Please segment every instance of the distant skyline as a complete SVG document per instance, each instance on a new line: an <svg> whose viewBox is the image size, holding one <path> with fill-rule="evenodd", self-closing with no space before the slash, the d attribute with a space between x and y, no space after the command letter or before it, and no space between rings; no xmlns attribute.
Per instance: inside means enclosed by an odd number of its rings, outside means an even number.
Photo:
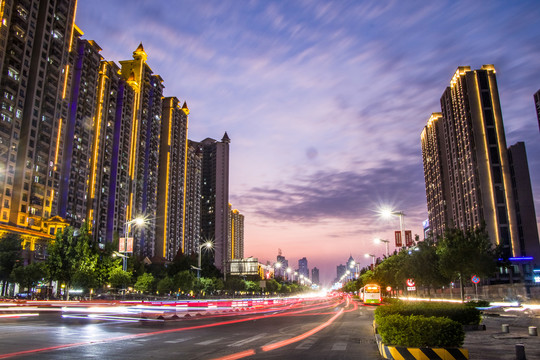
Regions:
<svg viewBox="0 0 540 360"><path fill-rule="evenodd" d="M394 230L399 230L398 218L387 220L377 217L379 206L389 206L406 213L405 227L420 235L427 215L421 153L420 134L432 112L440 111L440 98L458 66L470 66L475 69L487 64L495 64L508 147L520 140L526 143L538 220L540 208L540 139L533 96L540 87L540 8L535 1L508 2L504 1L295 1L230 1L88 0L78 2L77 23L86 37L101 45L104 59L116 62L129 59L141 41L147 53L149 66L164 79L165 96L176 96L190 107L188 138L198 141L208 137L220 139L226 130L230 138L230 201L245 217L245 256L274 262L280 248L291 264L306 256L309 268L319 267L321 282L326 284L335 278L337 265L345 263L351 254L364 267L372 262L363 254L370 253L383 257L385 246L373 243L374 238L392 239Z"/></svg>

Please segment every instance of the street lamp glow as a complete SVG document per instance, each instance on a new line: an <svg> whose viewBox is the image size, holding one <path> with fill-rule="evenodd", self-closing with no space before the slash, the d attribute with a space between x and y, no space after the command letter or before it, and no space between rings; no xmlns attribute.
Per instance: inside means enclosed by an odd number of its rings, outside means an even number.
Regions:
<svg viewBox="0 0 540 360"><path fill-rule="evenodd" d="M200 279L201 263L201 258L202 250L203 248L210 249L213 247L213 243L211 241L207 241L204 243L199 245L198 262L197 275L197 279Z"/></svg>
<svg viewBox="0 0 540 360"><path fill-rule="evenodd" d="M371 257L372 257L373 269L375 266L375 255L367 253L365 255L366 258Z"/></svg>

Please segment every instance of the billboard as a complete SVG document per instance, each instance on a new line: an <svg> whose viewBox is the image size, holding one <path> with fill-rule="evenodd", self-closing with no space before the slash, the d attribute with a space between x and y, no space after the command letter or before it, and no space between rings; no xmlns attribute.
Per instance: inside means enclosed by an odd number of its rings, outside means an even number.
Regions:
<svg viewBox="0 0 540 360"><path fill-rule="evenodd" d="M407 247L409 247L413 245L412 231L410 230L405 230L405 243Z"/></svg>
<svg viewBox="0 0 540 360"><path fill-rule="evenodd" d="M122 253L129 252L127 253L132 253L133 251L133 237L128 237L126 243L126 238L122 237L120 238L119 239L119 252Z"/></svg>

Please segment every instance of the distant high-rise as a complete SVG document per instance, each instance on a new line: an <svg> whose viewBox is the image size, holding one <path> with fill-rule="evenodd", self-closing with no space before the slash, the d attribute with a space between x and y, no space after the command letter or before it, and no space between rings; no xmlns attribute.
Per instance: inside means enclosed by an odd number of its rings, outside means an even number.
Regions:
<svg viewBox="0 0 540 360"><path fill-rule="evenodd" d="M338 281L342 276L346 274L347 267L346 266L346 265L341 264L337 266L336 271L336 281Z"/></svg>
<svg viewBox="0 0 540 360"><path fill-rule="evenodd" d="M230 248L228 251L227 261L234 259L242 259L244 256L244 216L239 211L235 209L230 209L230 220L229 224L230 228Z"/></svg>
<svg viewBox="0 0 540 360"><path fill-rule="evenodd" d="M485 64L480 70L471 71L470 67L459 67L441 99L442 117L433 115L422 133L422 141L429 219L434 236L441 236L444 226L464 229L473 228L485 224L491 240L494 244L501 244L506 256L518 256L519 246L510 173L501 111L494 66Z"/></svg>
<svg viewBox="0 0 540 360"><path fill-rule="evenodd" d="M540 129L540 90L538 90L534 95L534 99L536 110L539 127Z"/></svg>
<svg viewBox="0 0 540 360"><path fill-rule="evenodd" d="M214 242L214 264L218 269L226 271L228 253L231 247L230 238L229 220L230 216L229 207L229 148L230 140L226 132L221 141L208 138L200 142L203 157L202 162L201 212L201 235L202 241L210 240Z"/></svg>
<svg viewBox="0 0 540 360"><path fill-rule="evenodd" d="M161 127L159 161L158 204L156 214L156 235L155 255L167 260L173 260L176 255L184 253L185 226L186 185L187 135L189 110L186 103L181 106L179 100L175 97L168 97L163 100L163 109Z"/></svg>
<svg viewBox="0 0 540 360"><path fill-rule="evenodd" d="M305 278L309 278L310 272L309 273L308 263L307 259L305 257L303 258L298 260L298 271L299 275L303 275Z"/></svg>
<svg viewBox="0 0 540 360"><path fill-rule="evenodd" d="M311 272L311 279L313 284L318 285L320 284L319 275L319 269L316 267L314 267Z"/></svg>
<svg viewBox="0 0 540 360"><path fill-rule="evenodd" d="M280 264L279 265L274 267L276 268L274 269L276 278L277 277L284 277L286 273L287 268L289 267L288 260L282 255L281 254L281 250L279 255L278 253L276 260L276 264Z"/></svg>

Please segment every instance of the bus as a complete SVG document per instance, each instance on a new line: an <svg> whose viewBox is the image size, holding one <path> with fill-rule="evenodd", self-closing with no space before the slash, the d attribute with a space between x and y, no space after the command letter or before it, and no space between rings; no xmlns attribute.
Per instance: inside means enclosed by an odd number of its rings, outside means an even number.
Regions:
<svg viewBox="0 0 540 360"><path fill-rule="evenodd" d="M382 301L381 291L381 287L379 285L375 284L367 284L359 290L359 294L360 298L363 302L364 303L371 303L380 304Z"/></svg>

